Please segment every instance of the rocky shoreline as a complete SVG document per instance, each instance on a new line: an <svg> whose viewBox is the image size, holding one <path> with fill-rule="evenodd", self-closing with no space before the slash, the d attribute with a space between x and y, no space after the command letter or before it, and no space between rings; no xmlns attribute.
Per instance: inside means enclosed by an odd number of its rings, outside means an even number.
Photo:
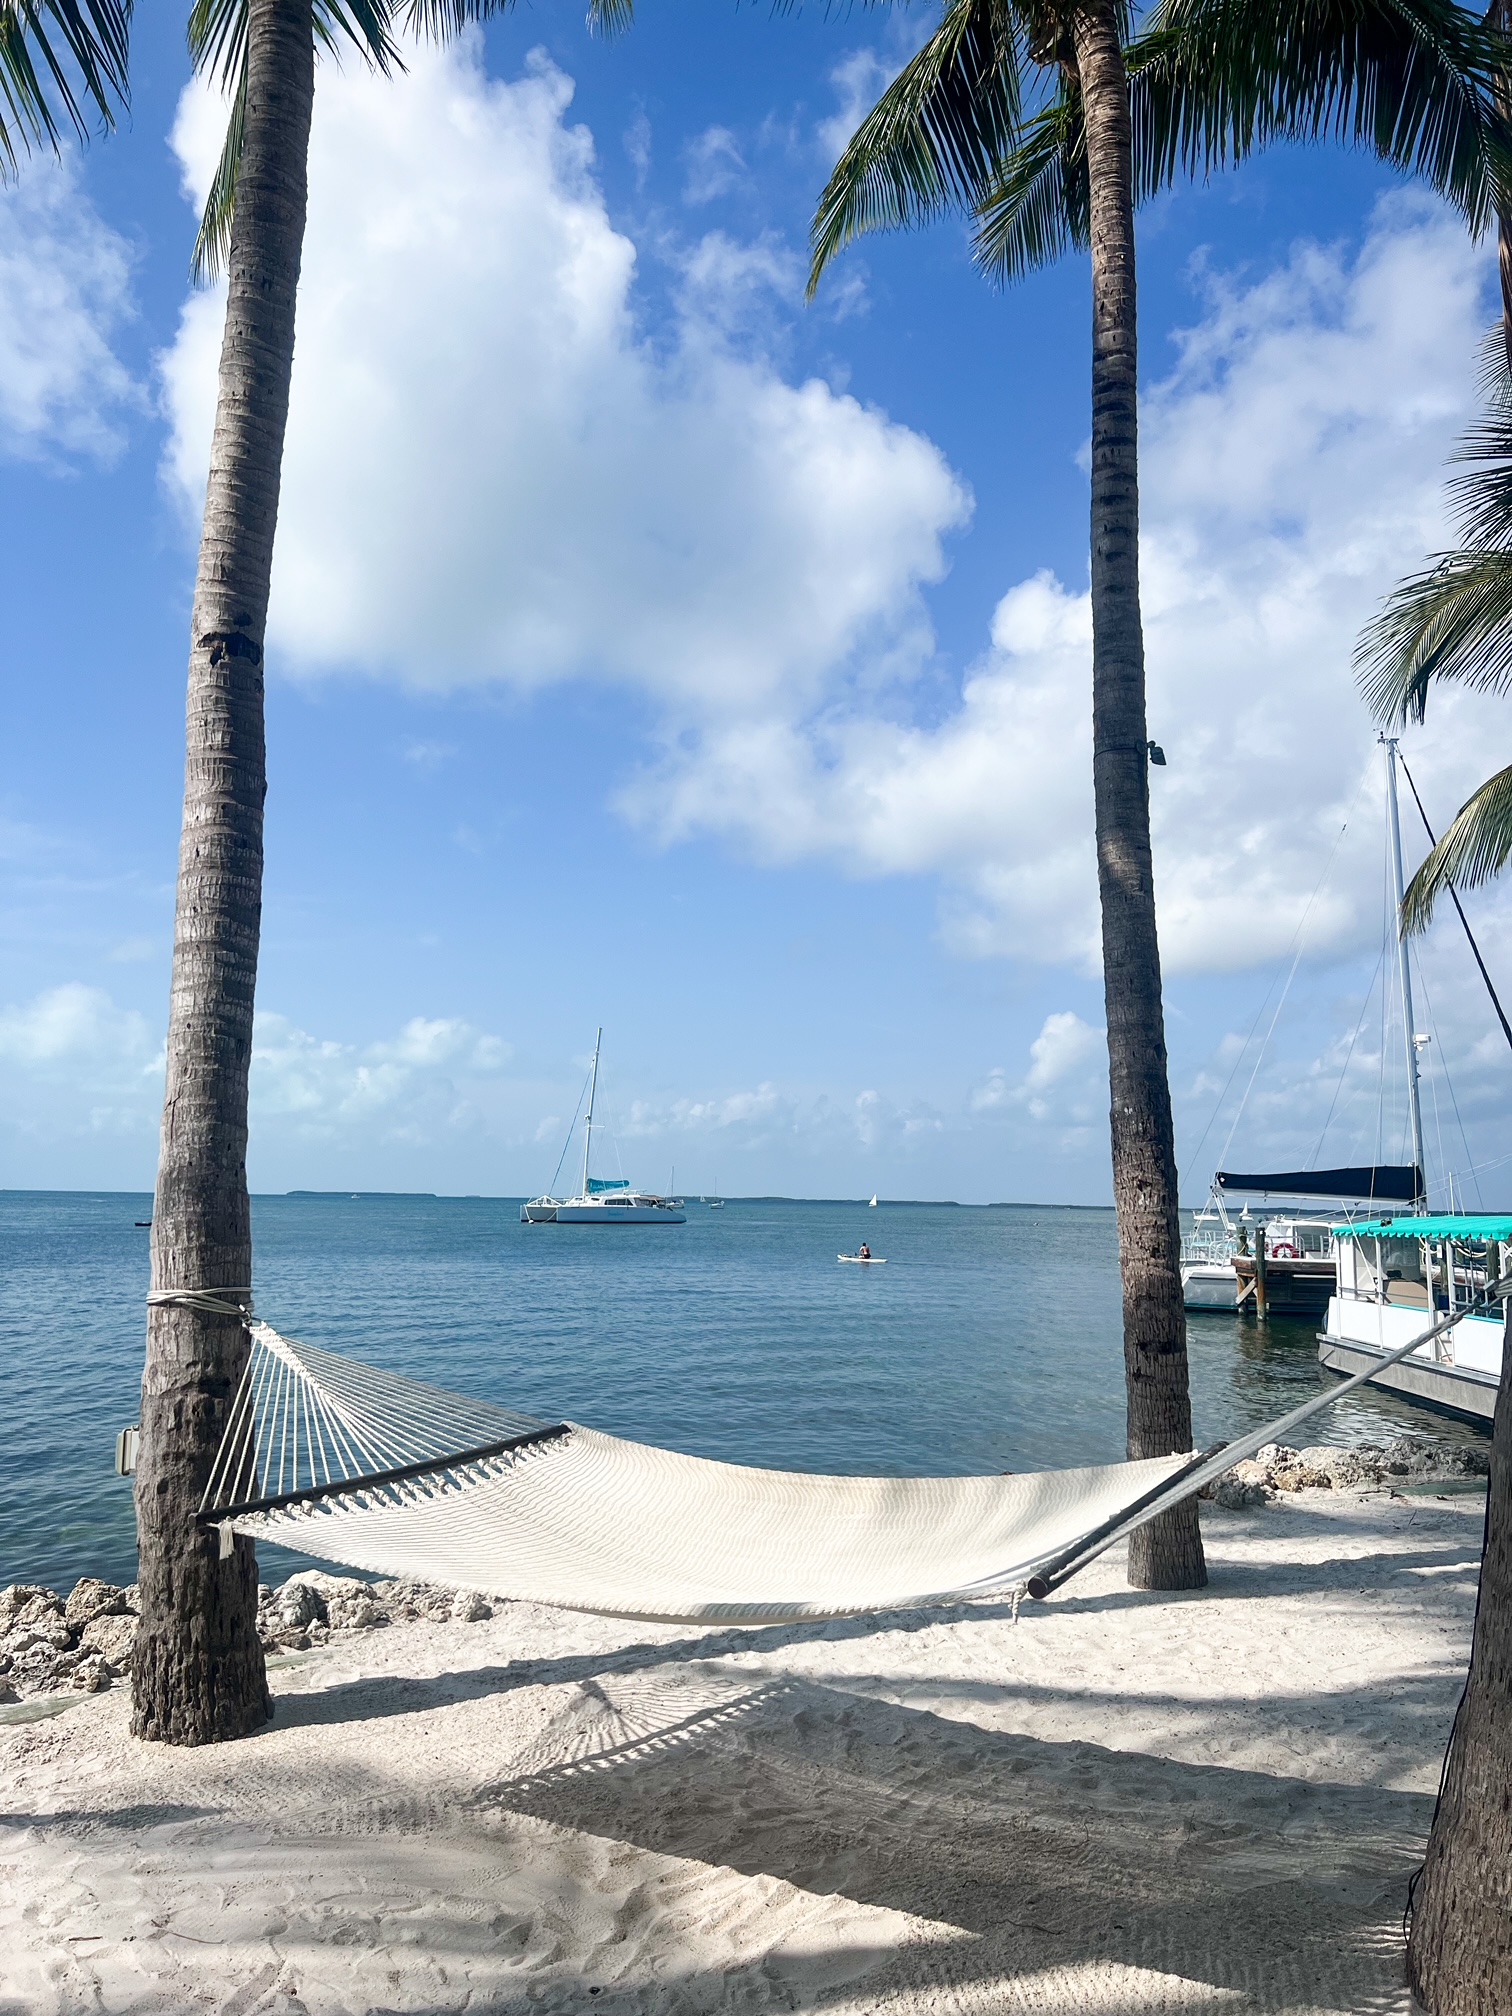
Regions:
<svg viewBox="0 0 1512 2016"><path fill-rule="evenodd" d="M86 1577L65 1597L41 1585L12 1585L0 1590L0 1705L63 1693L96 1693L129 1676L139 1613L137 1585L122 1587ZM403 1579L375 1582L306 1569L279 1586L259 1585L258 1632L266 1653L277 1656L307 1651L339 1634L422 1620L474 1623L494 1616L494 1605L474 1591L457 1592Z"/></svg>
<svg viewBox="0 0 1512 2016"><path fill-rule="evenodd" d="M1484 1478L1490 1473L1490 1441L1448 1445L1409 1435L1387 1444L1366 1443L1344 1448L1321 1444L1298 1449L1284 1444L1263 1445L1253 1458L1243 1460L1200 1495L1228 1509L1246 1509L1272 1503L1276 1497L1309 1490L1369 1491Z"/></svg>
<svg viewBox="0 0 1512 2016"><path fill-rule="evenodd" d="M98 1692L129 1676L138 1618L138 1590L86 1577L65 1597L44 1586L19 1584L0 1589L0 1705L60 1694ZM1388 1444L1363 1444L1352 1447L1267 1445L1202 1494L1225 1510L1258 1509L1287 1495L1316 1490L1360 1492L1478 1479L1489 1473L1489 1441L1448 1445L1406 1436ZM268 1655L289 1655L308 1651L336 1636L422 1620L474 1623L493 1617L494 1605L476 1592L445 1589L410 1580L374 1581L306 1569L277 1587L259 1587L258 1633Z"/></svg>

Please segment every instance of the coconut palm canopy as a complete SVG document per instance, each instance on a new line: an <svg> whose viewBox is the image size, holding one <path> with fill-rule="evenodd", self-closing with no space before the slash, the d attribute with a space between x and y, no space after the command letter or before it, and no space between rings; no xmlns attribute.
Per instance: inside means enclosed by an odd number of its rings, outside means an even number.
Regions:
<svg viewBox="0 0 1512 2016"><path fill-rule="evenodd" d="M14 173L22 156L38 145L57 147L63 128L72 127L82 138L89 129L91 110L106 127L113 123L116 107L126 101L130 0L4 0L0 7L0 176Z"/></svg>
<svg viewBox="0 0 1512 2016"><path fill-rule="evenodd" d="M1312 0L1292 8L1258 7L1245 0L1165 0L1127 51L1136 201L1185 176L1210 174L1277 140L1332 138L1363 149L1430 184L1481 231L1495 214L1495 184L1506 181L1507 133L1495 110L1495 82L1506 48L1498 33L1449 0ZM995 276L1007 280L1087 245L1089 197L1080 87L1059 9L989 0L949 0L935 34L901 72L855 132L825 189L814 222L811 288L844 245L867 231L924 222L955 206L974 214L976 258Z"/></svg>

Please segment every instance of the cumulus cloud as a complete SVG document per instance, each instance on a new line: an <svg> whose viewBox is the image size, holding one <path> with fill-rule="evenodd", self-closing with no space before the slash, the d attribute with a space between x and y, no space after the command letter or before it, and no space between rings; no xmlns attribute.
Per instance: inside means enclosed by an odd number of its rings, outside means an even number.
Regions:
<svg viewBox="0 0 1512 2016"><path fill-rule="evenodd" d="M278 1013L258 1016L251 1069L250 1110L254 1135L270 1128L289 1139L329 1141L346 1136L431 1146L451 1132L476 1130L485 1123L485 1110L478 1102L479 1081L496 1080L509 1059L509 1045L461 1020L414 1018L393 1038L360 1046L314 1037Z"/></svg>
<svg viewBox="0 0 1512 2016"><path fill-rule="evenodd" d="M946 707L926 598L970 509L966 489L931 442L820 382L789 383L778 367L800 267L789 246L715 232L676 250L671 325L649 336L636 283L637 247L609 223L586 130L568 123L571 83L540 56L512 83L485 78L477 43L416 52L409 74L392 81L322 70L312 151L311 218L270 633L277 666L302 678L356 672L420 689L612 679L647 697L652 741L617 793L619 810L661 845L713 833L759 861L829 860L846 874L936 877L945 939L958 953L1098 964L1090 772L1090 611L1082 583L1055 579L1022 549L981 650ZM1235 969L1283 955L1342 828L1350 827L1305 927L1308 953L1345 955L1374 938L1378 915L1378 760L1348 666L1355 634L1395 579L1443 538L1443 457L1474 406L1474 369L1490 267L1453 219L1410 193L1383 202L1359 244L1304 244L1260 277L1196 269L1197 314L1143 398L1143 560L1152 731L1171 759L1151 780L1163 953L1169 972ZM191 301L166 369L174 481L188 500L204 480L221 304ZM1493 703L1448 695L1413 744L1421 784L1442 819L1475 783ZM175 138L193 191L203 189L219 145L223 108L198 86L185 95ZM877 80L860 56L834 78L845 120Z"/></svg>
<svg viewBox="0 0 1512 2016"><path fill-rule="evenodd" d="M0 1154L16 1154L14 1181L56 1181L66 1168L71 1144L80 1144L89 1180L99 1181L98 1169L110 1166L118 1143L134 1158L133 1180L147 1179L162 1100L163 1052L159 1038L141 1013L120 1007L105 990L71 981L0 1009Z"/></svg>
<svg viewBox="0 0 1512 2016"><path fill-rule="evenodd" d="M514 83L486 79L478 42L412 52L406 76L390 81L322 67L312 143L310 214L270 626L274 663L302 675L356 671L434 690L498 679L526 688L565 678L612 678L650 693L673 724L770 708L783 719L821 702L835 680L920 661L931 645L919 591L945 569L944 539L967 516L967 495L933 444L820 382L786 383L760 340L760 297L796 286L795 262L770 241L743 248L716 234L682 253L673 329L654 345L637 322L636 247L609 224L587 131L566 123L572 83L539 56ZM204 485L222 303L210 294L190 300L164 374L173 428L169 476L191 506ZM174 136L192 195L202 192L219 150L223 108L199 85L186 92Z"/></svg>
<svg viewBox="0 0 1512 2016"><path fill-rule="evenodd" d="M80 188L77 167L67 155L58 161L44 156L26 166L18 180L0 191L0 453L31 460L83 455L108 463L125 447L124 415L143 403L141 391L113 347L118 331L130 315L131 254L125 241L104 223Z"/></svg>
<svg viewBox="0 0 1512 2016"><path fill-rule="evenodd" d="M1485 307L1486 261L1454 221L1410 195L1383 203L1359 249L1301 244L1282 268L1253 283L1199 273L1202 319L1178 337L1176 368L1147 391L1142 410L1143 564L1152 729L1171 761L1151 779L1164 953L1172 971L1236 967L1272 958L1286 947L1352 805L1356 826L1308 920L1308 949L1351 950L1376 931L1379 815L1378 756L1349 671L1353 637L1391 583L1443 535L1443 457L1473 406L1474 360ZM1090 773L1090 606L1086 593L1041 571L1008 590L995 612L990 647L967 675L955 710L921 723L902 690L832 692L826 707L702 725L625 795L626 810L670 842L702 829L738 836L768 859L826 854L854 873L934 872L944 877L945 932L959 951L1096 965L1098 954ZM1449 695L1414 748L1433 803L1453 807L1476 778L1476 723L1492 721L1495 706Z"/></svg>
<svg viewBox="0 0 1512 2016"><path fill-rule="evenodd" d="M0 1009L0 1059L27 1066L93 1064L103 1060L137 1062L151 1054L152 1045L146 1022L139 1014L119 1009L105 991L78 983L69 983L40 994L28 1003Z"/></svg>
<svg viewBox="0 0 1512 2016"><path fill-rule="evenodd" d="M978 1113L1022 1107L1037 1123L1051 1118L1083 1126L1092 1117L1105 1076L1104 1033L1070 1010L1050 1013L1029 1048L1029 1067L1017 1081L1002 1067L995 1067L970 1097L971 1110Z"/></svg>

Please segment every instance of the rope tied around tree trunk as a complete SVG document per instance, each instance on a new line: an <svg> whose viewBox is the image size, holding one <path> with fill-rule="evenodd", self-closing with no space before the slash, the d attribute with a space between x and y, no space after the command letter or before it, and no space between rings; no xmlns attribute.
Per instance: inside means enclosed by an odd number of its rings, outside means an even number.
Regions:
<svg viewBox="0 0 1512 2016"><path fill-rule="evenodd" d="M225 1287L212 1289L176 1288L150 1290L146 1298L148 1307L178 1306L213 1315L231 1315L249 1319L253 1315L252 1289L248 1287ZM246 1299L232 1301L233 1297Z"/></svg>

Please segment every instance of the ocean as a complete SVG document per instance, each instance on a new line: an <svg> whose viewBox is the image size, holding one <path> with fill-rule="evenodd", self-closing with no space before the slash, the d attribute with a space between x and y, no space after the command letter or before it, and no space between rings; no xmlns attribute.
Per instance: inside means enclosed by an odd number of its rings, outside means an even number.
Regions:
<svg viewBox="0 0 1512 2016"><path fill-rule="evenodd" d="M690 1202L685 1227L521 1226L517 1199L294 1194L253 1199L257 1311L282 1332L469 1394L708 1457L783 1468L857 1474L964 1474L1108 1462L1123 1455L1123 1384L1113 1212L1053 1207L730 1200L721 1212ZM112 1473L116 1432L136 1419L148 1270L148 1194L0 1192L0 1341L7 1393L0 1447L0 1583L39 1582L65 1590L83 1573L126 1584L135 1577L131 1484ZM1201 1447L1274 1417L1325 1386L1311 1325L1199 1314L1189 1324L1196 1443ZM1406 1432L1459 1442L1480 1432L1367 1389L1321 1417L1306 1439L1356 1442ZM836 1264L864 1238L889 1265L867 1269ZM264 1578L278 1580L298 1559L264 1549Z"/></svg>

